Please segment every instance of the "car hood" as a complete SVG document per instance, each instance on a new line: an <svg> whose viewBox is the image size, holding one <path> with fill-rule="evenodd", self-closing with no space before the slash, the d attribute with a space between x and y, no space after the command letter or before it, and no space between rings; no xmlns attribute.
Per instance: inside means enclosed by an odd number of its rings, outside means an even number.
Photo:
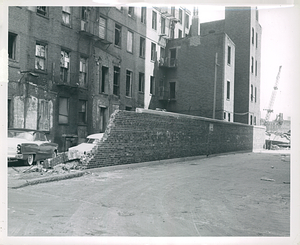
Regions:
<svg viewBox="0 0 300 245"><path fill-rule="evenodd" d="M80 157L86 153L92 152L90 151L97 145L95 144L87 143L83 143L76 146L72 147L68 149L68 156L69 160L76 159L80 158Z"/></svg>
<svg viewBox="0 0 300 245"><path fill-rule="evenodd" d="M32 142L25 139L15 138L7 138L7 144L8 154L16 154L17 150L17 145L25 143L30 143Z"/></svg>

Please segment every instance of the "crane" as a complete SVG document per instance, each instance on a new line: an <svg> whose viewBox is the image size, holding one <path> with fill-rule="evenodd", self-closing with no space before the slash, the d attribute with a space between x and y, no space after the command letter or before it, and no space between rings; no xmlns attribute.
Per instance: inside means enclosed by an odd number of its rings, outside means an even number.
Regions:
<svg viewBox="0 0 300 245"><path fill-rule="evenodd" d="M279 66L279 70L276 78L275 85L274 85L271 97L268 108L267 110L266 108L267 112L267 113L265 117L265 122L266 124L270 117L270 115L273 111L273 106L275 99L278 88L279 78L280 80L280 74L282 66Z"/></svg>

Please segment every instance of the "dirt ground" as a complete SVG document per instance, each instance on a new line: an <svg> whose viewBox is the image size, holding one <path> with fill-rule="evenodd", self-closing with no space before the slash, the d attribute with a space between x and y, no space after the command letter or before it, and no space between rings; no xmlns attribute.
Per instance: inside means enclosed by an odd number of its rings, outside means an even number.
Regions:
<svg viewBox="0 0 300 245"><path fill-rule="evenodd" d="M25 187L20 189L8 189L8 236L121 236L144 237L237 237L288 237L290 233L290 154L277 154L271 153L250 153L223 155L187 161L180 161L157 164L141 164L129 165L118 168L106 168L90 170L83 177Z"/></svg>

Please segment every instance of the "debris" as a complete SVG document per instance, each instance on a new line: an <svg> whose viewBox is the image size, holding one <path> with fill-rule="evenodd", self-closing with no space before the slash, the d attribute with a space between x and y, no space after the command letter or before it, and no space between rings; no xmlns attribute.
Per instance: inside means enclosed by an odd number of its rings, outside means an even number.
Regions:
<svg viewBox="0 0 300 245"><path fill-rule="evenodd" d="M286 184L290 184L290 182L285 182L285 181L282 183Z"/></svg>
<svg viewBox="0 0 300 245"><path fill-rule="evenodd" d="M275 180L274 179L264 178L265 177L261 178L261 180L274 182Z"/></svg>
<svg viewBox="0 0 300 245"><path fill-rule="evenodd" d="M271 166L272 170L274 167L275 166Z"/></svg>

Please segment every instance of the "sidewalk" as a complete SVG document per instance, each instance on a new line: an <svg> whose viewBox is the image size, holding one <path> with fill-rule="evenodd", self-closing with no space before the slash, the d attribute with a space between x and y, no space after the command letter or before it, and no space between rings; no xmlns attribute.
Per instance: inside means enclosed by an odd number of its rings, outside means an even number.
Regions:
<svg viewBox="0 0 300 245"><path fill-rule="evenodd" d="M39 166L9 167L8 170L8 188L16 189L17 188L21 188L26 186L55 181L58 181L73 178L80 177L91 172L110 171L127 168L132 168L142 166L154 165L188 161L197 159L206 158L206 155L201 156L187 157L183 158L169 159L157 161L137 163L122 165L111 166L98 168L88 169L83 169L77 168L76 163L69 163L56 165L53 169L43 169ZM286 158L290 156L290 150L287 150L262 150L254 151L254 153L279 154ZM210 154L209 158L223 155L234 154L242 154L245 152L230 152L232 153L227 153L211 155ZM287 159L288 161L291 159Z"/></svg>

